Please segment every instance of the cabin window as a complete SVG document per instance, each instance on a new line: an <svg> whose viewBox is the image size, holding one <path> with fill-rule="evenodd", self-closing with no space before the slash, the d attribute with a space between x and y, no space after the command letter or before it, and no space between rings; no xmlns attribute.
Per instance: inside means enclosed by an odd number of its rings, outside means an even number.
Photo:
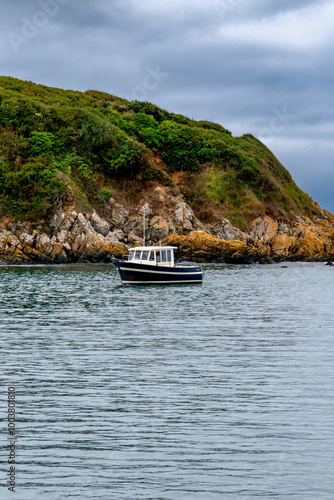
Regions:
<svg viewBox="0 0 334 500"><path fill-rule="evenodd" d="M154 251L151 251L150 254L150 258L149 259L150 261L154 261L155 260Z"/></svg>
<svg viewBox="0 0 334 500"><path fill-rule="evenodd" d="M171 256L171 250L167 250L167 261L170 262L172 261Z"/></svg>
<svg viewBox="0 0 334 500"><path fill-rule="evenodd" d="M160 251L157 251L156 254L156 261L157 263L161 262L161 258Z"/></svg>
<svg viewBox="0 0 334 500"><path fill-rule="evenodd" d="M149 251L143 251L142 254L142 260L148 260L149 255Z"/></svg>
<svg viewBox="0 0 334 500"><path fill-rule="evenodd" d="M140 260L141 255L141 251L136 251L135 256L136 259Z"/></svg>
<svg viewBox="0 0 334 500"><path fill-rule="evenodd" d="M162 250L164 251L161 251L162 257L162 262L166 262L167 261L167 257L166 253L167 254L166 250Z"/></svg>
<svg viewBox="0 0 334 500"><path fill-rule="evenodd" d="M130 252L128 260L133 260L134 258L135 252L131 251Z"/></svg>

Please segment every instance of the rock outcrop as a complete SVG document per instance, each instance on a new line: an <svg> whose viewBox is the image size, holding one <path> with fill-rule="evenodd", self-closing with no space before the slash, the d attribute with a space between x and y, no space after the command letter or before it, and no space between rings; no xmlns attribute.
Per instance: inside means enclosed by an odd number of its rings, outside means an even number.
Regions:
<svg viewBox="0 0 334 500"><path fill-rule="evenodd" d="M254 263L263 259L261 254L255 247L251 247L239 240L224 240L204 231L192 231L188 236L176 235L171 235L163 242L165 244L178 246L177 258L183 260L190 260L198 262L219 262L242 263Z"/></svg>
<svg viewBox="0 0 334 500"><path fill-rule="evenodd" d="M163 243L178 246L179 250L179 258L197 261L242 263L263 262L272 262L286 260L299 261L331 261L334 257L334 225L324 220L317 224L306 218L301 219L295 224L290 226L278 222L266 216L253 221L249 236L237 229L233 232L232 226L229 226L229 239L222 238L203 231L193 231L188 236L178 235L172 235L165 239Z"/></svg>
<svg viewBox="0 0 334 500"><path fill-rule="evenodd" d="M171 244L178 247L177 258L202 262L226 262L239 263L270 262L286 260L306 260L331 262L334 258L334 216L322 210L321 217L315 220L305 217L298 217L294 223L278 221L269 216L259 217L252 221L247 232L234 227L229 220L223 219L220 224L205 226L195 216L191 208L184 201L179 201L168 215L155 214L147 203L138 209L136 215L131 214L123 205L114 205L111 218L106 220L94 211L89 214L78 213L73 210L58 209L48 221L43 221L37 226L30 223L13 223L8 217L2 220L0 226L0 262L13 264L36 263L109 262L113 257L120 258L127 253L129 247L143 244L143 208L145 208L145 231L147 244Z"/></svg>
<svg viewBox="0 0 334 500"><path fill-rule="evenodd" d="M0 257L1 261L13 264L30 263L57 263L80 262L109 262L112 256L121 257L127 253L127 246L111 232L106 233L107 222L94 215L92 220L86 218L83 214L74 212L66 213L58 210L49 223L34 229L31 224L24 223L10 224L2 224L2 229L0 233Z"/></svg>

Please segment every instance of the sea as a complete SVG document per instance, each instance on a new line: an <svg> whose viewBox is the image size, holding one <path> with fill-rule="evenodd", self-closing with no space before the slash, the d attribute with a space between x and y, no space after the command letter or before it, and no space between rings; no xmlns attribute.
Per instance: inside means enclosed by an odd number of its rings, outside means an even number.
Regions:
<svg viewBox="0 0 334 500"><path fill-rule="evenodd" d="M1 444L0 498L19 500L101 499L106 500L334 500L334 268L321 263L282 263L271 265L245 265L203 264L204 280L202 285L123 287L113 265L88 265L0 267L0 360L1 386L0 390Z"/></svg>

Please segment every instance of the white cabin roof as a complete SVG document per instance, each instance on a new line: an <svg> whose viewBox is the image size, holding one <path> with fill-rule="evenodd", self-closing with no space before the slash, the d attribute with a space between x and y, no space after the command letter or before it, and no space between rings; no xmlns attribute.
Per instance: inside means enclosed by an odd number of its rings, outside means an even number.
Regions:
<svg viewBox="0 0 334 500"><path fill-rule="evenodd" d="M148 251L169 250L173 250L178 248L179 247L171 246L141 246L136 247L133 247L128 250L131 251Z"/></svg>

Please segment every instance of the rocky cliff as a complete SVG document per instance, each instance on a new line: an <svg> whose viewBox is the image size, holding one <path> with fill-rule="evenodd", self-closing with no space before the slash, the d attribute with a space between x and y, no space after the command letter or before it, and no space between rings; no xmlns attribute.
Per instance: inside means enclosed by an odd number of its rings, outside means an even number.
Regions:
<svg viewBox="0 0 334 500"><path fill-rule="evenodd" d="M195 216L191 208L181 198L175 197L175 205L167 217L153 213L149 203L144 203L138 210L137 215L130 215L130 211L120 204L114 204L111 218L105 219L101 217L94 211L90 213L79 213L71 208L59 208L48 221L44 220L37 225L30 222L14 222L7 217L2 219L0 231L0 262L13 264L36 263L110 262L113 257L119 258L127 254L129 247L143 244L143 215L145 211L145 222L146 244L172 244L178 247L177 258L201 262L253 263L258 262L266 263L285 260L298 260L321 261L334 259L334 215L324 211L315 219L300 217L293 223L278 221L269 216L258 217L251 222L249 231L243 231L233 226L229 220L225 219L214 225L203 224Z"/></svg>

